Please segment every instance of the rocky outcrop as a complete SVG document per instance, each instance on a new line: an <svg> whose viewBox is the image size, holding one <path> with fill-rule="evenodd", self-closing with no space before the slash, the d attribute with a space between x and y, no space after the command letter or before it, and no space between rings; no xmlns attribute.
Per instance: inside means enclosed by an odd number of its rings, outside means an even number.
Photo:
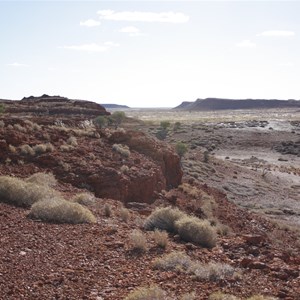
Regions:
<svg viewBox="0 0 300 300"><path fill-rule="evenodd" d="M173 149L166 144L155 139L141 132L131 131L127 132L118 131L111 135L110 140L115 143L123 143L130 147L129 148L142 154L150 158L157 163L158 163L161 168L166 179L166 183L168 188L176 187L180 184L181 180L183 174L180 165L180 160L179 156L175 153Z"/></svg>
<svg viewBox="0 0 300 300"><path fill-rule="evenodd" d="M193 111L193 110L198 111L227 110L248 109L263 109L286 108L300 108L300 100L282 100L272 99L268 100L264 99L232 99L210 98L204 99L198 99L194 102L188 103L190 102L184 102L174 109L179 109Z"/></svg>
<svg viewBox="0 0 300 300"><path fill-rule="evenodd" d="M86 188L95 193L96 197L110 198L126 202L141 202L150 203L156 199L159 192L177 186L181 183L182 174L179 157L172 148L163 143L140 132L108 129L104 131L98 131L93 127L86 129L78 129L78 119L71 117L69 121L72 126L65 125L61 127L55 124L56 117L42 117L41 123L38 118L33 119L40 124L39 130L34 130L29 123L17 118L5 118L4 127L0 129L1 163L8 162L6 166L10 173L17 174L21 177L25 174L29 175L31 170L51 172L62 182L66 182L80 188ZM53 149L44 151L40 150L33 154L22 151L22 147L26 144L35 150L37 145L44 145L51 142ZM123 147L129 147L127 156L113 150L114 144L119 144ZM70 137L77 138L73 146L68 141Z"/></svg>
<svg viewBox="0 0 300 300"><path fill-rule="evenodd" d="M44 95L40 97L35 97L31 96L27 98L26 97L21 100L0 100L0 101L5 107L5 112L8 113L19 114L26 113L26 114L63 116L70 115L76 116L77 115L82 115L91 117L95 117L101 115L107 115L111 114L107 112L104 107L99 104L90 101L80 100L75 100L69 99L65 97Z"/></svg>

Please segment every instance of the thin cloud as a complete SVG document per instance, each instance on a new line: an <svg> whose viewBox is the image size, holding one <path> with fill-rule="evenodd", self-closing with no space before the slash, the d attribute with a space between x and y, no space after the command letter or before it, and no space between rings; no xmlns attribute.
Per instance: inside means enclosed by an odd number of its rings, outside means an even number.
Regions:
<svg viewBox="0 0 300 300"><path fill-rule="evenodd" d="M73 45L69 46L65 46L59 47L59 48L71 50L86 52L103 52L108 50L108 48L107 46L99 45L95 43L90 43L92 44Z"/></svg>
<svg viewBox="0 0 300 300"><path fill-rule="evenodd" d="M87 19L89 20L83 21L80 22L80 26L91 27L95 27L100 25L101 23L102 22L91 19Z"/></svg>
<svg viewBox="0 0 300 300"><path fill-rule="evenodd" d="M28 64L24 64L16 62L12 63L6 65L8 66L15 67L29 67L29 65Z"/></svg>
<svg viewBox="0 0 300 300"><path fill-rule="evenodd" d="M130 36L139 36L143 35L140 30L141 29L136 28L138 27L132 26L126 26L128 27L124 27L119 30L119 32L125 33L129 35Z"/></svg>
<svg viewBox="0 0 300 300"><path fill-rule="evenodd" d="M258 34L257 35L257 36L272 37L288 37L295 36L295 32L291 31L281 30L268 30L270 31L265 31Z"/></svg>
<svg viewBox="0 0 300 300"><path fill-rule="evenodd" d="M278 64L278 66L283 67L293 67L294 65L294 63L290 62L286 62Z"/></svg>
<svg viewBox="0 0 300 300"><path fill-rule="evenodd" d="M244 48L255 48L256 46L257 45L249 40L244 40L236 44L237 47Z"/></svg>
<svg viewBox="0 0 300 300"><path fill-rule="evenodd" d="M104 43L105 46L112 47L118 47L121 45L119 43L111 42L112 41L108 41Z"/></svg>
<svg viewBox="0 0 300 300"><path fill-rule="evenodd" d="M152 12L130 11L116 12L112 10L101 10L97 12L100 18L101 19L115 21L121 21L144 22L152 22L175 23L185 23L189 21L189 16L182 13L168 12L164 12L158 13Z"/></svg>

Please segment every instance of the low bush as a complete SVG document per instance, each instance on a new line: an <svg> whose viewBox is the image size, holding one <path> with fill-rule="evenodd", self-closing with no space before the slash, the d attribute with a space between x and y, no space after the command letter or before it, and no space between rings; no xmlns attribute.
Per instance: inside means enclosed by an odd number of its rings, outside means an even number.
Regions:
<svg viewBox="0 0 300 300"><path fill-rule="evenodd" d="M76 137L72 136L68 138L70 139L67 140L67 144L73 146L74 147L78 146L77 140Z"/></svg>
<svg viewBox="0 0 300 300"><path fill-rule="evenodd" d="M241 298L237 298L236 296L230 294L226 294L221 292L216 292L212 294L211 294L208 299L209 300L238 300Z"/></svg>
<svg viewBox="0 0 300 300"><path fill-rule="evenodd" d="M95 223L96 219L92 212L85 207L77 203L70 202L58 197L56 197L49 200L40 201L34 204L33 205L29 214L29 217L36 219L38 219L49 222L60 223L69 223L73 224L84 223Z"/></svg>
<svg viewBox="0 0 300 300"><path fill-rule="evenodd" d="M175 271L175 270L183 272L187 272L191 267L193 262L192 261L188 255L187 255L183 252L174 251L154 261L154 269L157 269L165 271Z"/></svg>
<svg viewBox="0 0 300 300"><path fill-rule="evenodd" d="M128 146L120 144L114 144L112 148L113 151L118 153L124 157L128 158L130 155L130 151L128 147Z"/></svg>
<svg viewBox="0 0 300 300"><path fill-rule="evenodd" d="M156 229L153 234L154 240L157 245L162 248L166 248L166 247L168 243L168 233L165 231L161 231Z"/></svg>
<svg viewBox="0 0 300 300"><path fill-rule="evenodd" d="M21 154L24 155L34 156L35 154L35 152L32 147L27 144L20 146Z"/></svg>
<svg viewBox="0 0 300 300"><path fill-rule="evenodd" d="M185 217L185 213L181 211L177 208L167 207L163 208L158 208L152 212L150 216L145 220L144 227L147 230L153 230L157 229L161 230L165 230L169 232L176 232L175 222L181 218Z"/></svg>
<svg viewBox="0 0 300 300"><path fill-rule="evenodd" d="M130 213L128 209L124 207L123 206L120 210L120 216L122 220L123 221L127 223L130 217Z"/></svg>
<svg viewBox="0 0 300 300"><path fill-rule="evenodd" d="M36 155L42 154L47 152L47 149L45 144L38 144L37 146L36 144L33 148L33 152L34 151Z"/></svg>
<svg viewBox="0 0 300 300"><path fill-rule="evenodd" d="M52 173L48 173L38 172L25 179L26 182L28 182L44 186L52 187L56 185L57 183L57 181Z"/></svg>
<svg viewBox="0 0 300 300"><path fill-rule="evenodd" d="M88 193L78 193L80 194L76 194L72 199L72 201L81 204L79 205L89 206L93 206L95 203L95 199L93 195Z"/></svg>
<svg viewBox="0 0 300 300"><path fill-rule="evenodd" d="M146 251L147 249L147 242L146 238L143 233L139 230L133 230L129 236L130 240L129 242L132 249L133 250L142 251Z"/></svg>
<svg viewBox="0 0 300 300"><path fill-rule="evenodd" d="M206 220L201 220L195 217L186 216L186 217L180 219L175 222L175 226L181 239L188 242L192 242L207 248L211 248L216 245L216 241L217 235L215 230L211 227L210 223Z"/></svg>
<svg viewBox="0 0 300 300"><path fill-rule="evenodd" d="M14 124L13 127L14 129L20 132L25 133L27 132L26 128L21 126L20 124Z"/></svg>
<svg viewBox="0 0 300 300"><path fill-rule="evenodd" d="M212 263L205 264L197 263L192 266L189 271L191 273L194 275L195 279L214 281L224 280L224 279L233 277L235 273L235 269L231 266L227 264L211 262Z"/></svg>
<svg viewBox="0 0 300 300"><path fill-rule="evenodd" d="M141 287L135 290L128 295L125 299L126 300L166 300L167 298L166 292L161 289L160 287L156 286L153 286L149 287Z"/></svg>
<svg viewBox="0 0 300 300"><path fill-rule="evenodd" d="M104 214L106 217L110 217L112 214L112 210L110 205L109 204L105 204L104 207Z"/></svg>
<svg viewBox="0 0 300 300"><path fill-rule="evenodd" d="M27 182L23 180L14 177L4 176L0 176L0 199L5 202L13 205L25 207L29 207L33 204L39 201L46 200L58 195L58 192L57 192L46 185L42 185L31 182Z"/></svg>

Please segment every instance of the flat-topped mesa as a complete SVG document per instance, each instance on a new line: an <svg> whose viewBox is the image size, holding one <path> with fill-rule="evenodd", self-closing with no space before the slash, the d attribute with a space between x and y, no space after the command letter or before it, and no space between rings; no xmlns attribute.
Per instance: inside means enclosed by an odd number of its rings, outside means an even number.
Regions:
<svg viewBox="0 0 300 300"><path fill-rule="evenodd" d="M90 101L73 99L69 99L65 97L57 96L49 96L45 94L39 97L29 96L31 97L25 97L21 100L6 100L0 101L1 104L2 102L5 106L5 112L10 113L19 114L26 113L26 114L30 113L40 115L82 115L86 116L93 117L101 115L109 115L110 113L106 111L104 107L97 103Z"/></svg>
<svg viewBox="0 0 300 300"><path fill-rule="evenodd" d="M268 99L270 100L264 99L233 99L211 98L204 99L198 99L194 102L183 102L178 106L174 108L176 109L187 110L191 111L195 110L196 111L202 111L225 110L251 109L266 109L289 108L300 108L300 100L286 100Z"/></svg>

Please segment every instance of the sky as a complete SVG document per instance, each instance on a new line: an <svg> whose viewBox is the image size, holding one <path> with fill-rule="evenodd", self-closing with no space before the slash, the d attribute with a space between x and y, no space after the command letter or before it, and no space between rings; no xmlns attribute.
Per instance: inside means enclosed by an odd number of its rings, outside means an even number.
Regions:
<svg viewBox="0 0 300 300"><path fill-rule="evenodd" d="M248 98L281 99L300 99L300 1L108 1L0 1L0 99L20 99L31 95L38 96L43 94L64 96L73 99L81 99L104 103L124 104L133 107L175 107L183 101L194 101L198 98L214 97L240 99Z"/></svg>

